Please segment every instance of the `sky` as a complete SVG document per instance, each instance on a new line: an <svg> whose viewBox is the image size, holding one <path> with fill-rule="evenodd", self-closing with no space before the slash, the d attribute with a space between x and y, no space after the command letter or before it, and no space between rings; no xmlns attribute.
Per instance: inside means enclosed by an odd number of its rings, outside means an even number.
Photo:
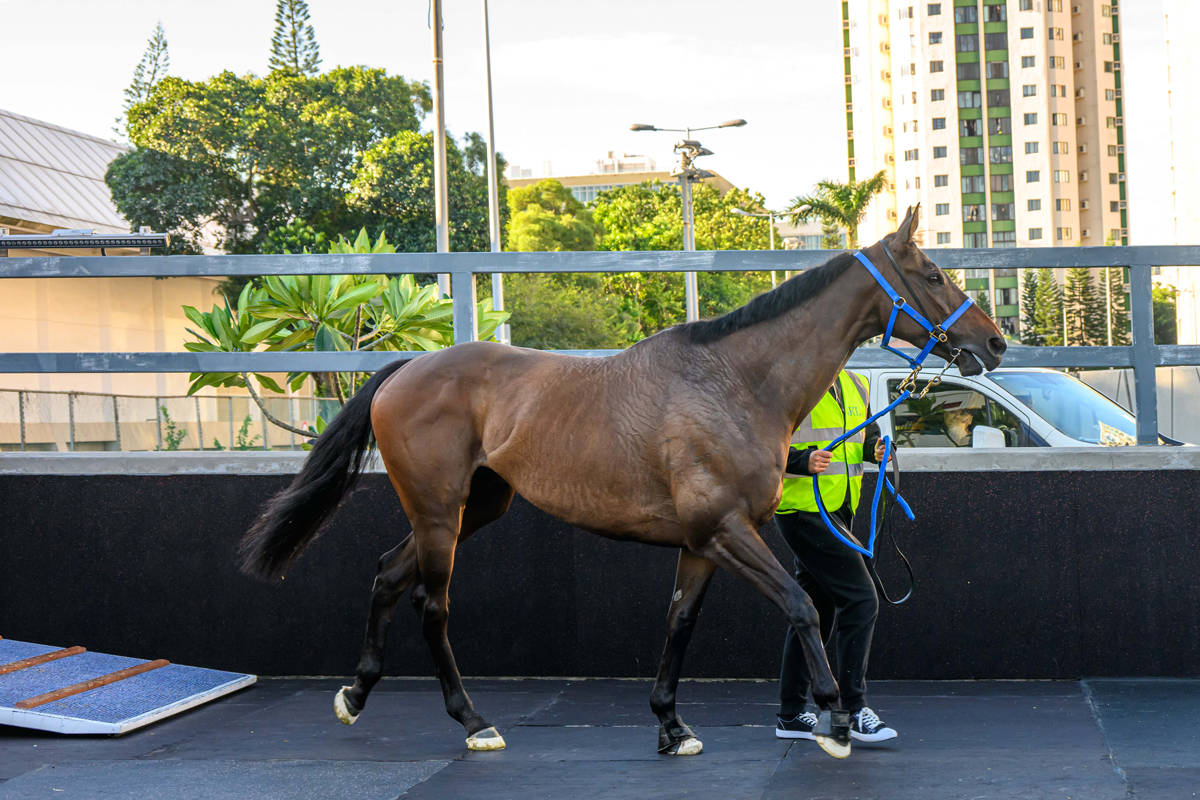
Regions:
<svg viewBox="0 0 1200 800"><path fill-rule="evenodd" d="M668 127L707 126L732 118L746 118L747 126L695 134L714 154L701 162L738 186L763 193L770 208L781 208L822 178L846 179L840 5L832 0L679 0L582 2L578 0L492 0L490 7L496 146L509 160L541 175L546 161L555 175L586 173L608 152L651 155L662 169L671 166L674 133L628 131L632 122ZM169 41L172 75L199 81L221 71L266 73L275 0L40 0L0 0L0 17L8 34L0 53L0 108L111 139L125 90L157 20L162 20ZM1135 244L1171 243L1166 70L1161 0L1126 0L1122 8L1131 240ZM428 0L307 0L325 68L359 63L421 81L432 77ZM444 15L446 118L451 134L487 130L481 0L446 0Z"/></svg>

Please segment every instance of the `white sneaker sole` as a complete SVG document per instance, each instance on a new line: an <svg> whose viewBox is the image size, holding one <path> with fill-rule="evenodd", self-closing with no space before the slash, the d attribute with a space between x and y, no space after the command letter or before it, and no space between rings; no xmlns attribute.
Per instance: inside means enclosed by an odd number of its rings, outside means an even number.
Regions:
<svg viewBox="0 0 1200 800"><path fill-rule="evenodd" d="M814 736L812 732L792 731L776 728L775 733L776 737L782 739L789 739L794 740L799 739L810 740L814 740Z"/></svg>
<svg viewBox="0 0 1200 800"><path fill-rule="evenodd" d="M880 742L896 738L898 733L894 730L889 728L886 728L874 734L867 734L851 730L851 737L860 741L869 742Z"/></svg>

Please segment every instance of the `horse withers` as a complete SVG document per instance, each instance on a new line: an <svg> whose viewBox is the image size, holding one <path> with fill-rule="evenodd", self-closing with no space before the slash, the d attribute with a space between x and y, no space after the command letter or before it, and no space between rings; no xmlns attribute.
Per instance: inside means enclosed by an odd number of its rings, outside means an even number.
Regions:
<svg viewBox="0 0 1200 800"><path fill-rule="evenodd" d="M242 542L244 571L264 578L281 577L318 533L362 472L374 443L411 524L412 534L379 559L364 644L354 683L337 694L334 708L340 721L353 724L380 676L390 613L408 588L435 663L448 713L465 727L470 750L503 749L505 740L476 709L466 693L447 637L448 593L456 547L506 511L515 492L551 515L598 535L679 549L677 573L668 613L668 634L649 704L660 723L658 752L674 755L699 754L703 745L676 714L676 690L688 641L709 582L719 566L744 580L781 609L802 642L818 706L835 710L840 695L825 656L814 605L757 534L778 505L790 436L842 370L856 347L883 332L894 303L851 253L843 252L723 316L667 329L611 357L573 357L489 343L469 343L380 369L356 394L322 434L290 486L271 500ZM920 213L912 207L897 231L862 251L902 297L917 304L936 325L960 306L966 296L913 242ZM970 375L999 366L1006 344L999 330L986 313L971 306L932 351ZM908 341L922 342L929 334L903 313L893 332ZM849 746L821 736L822 747L838 757L848 756Z"/></svg>

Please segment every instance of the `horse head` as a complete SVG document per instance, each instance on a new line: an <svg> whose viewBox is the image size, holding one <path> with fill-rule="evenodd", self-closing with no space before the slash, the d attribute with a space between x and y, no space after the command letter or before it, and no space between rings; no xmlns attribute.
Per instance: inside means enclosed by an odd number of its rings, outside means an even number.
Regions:
<svg viewBox="0 0 1200 800"><path fill-rule="evenodd" d="M897 230L863 251L900 297L917 309L935 326L939 326L955 312L968 297L921 249L914 240L920 211L919 204L909 208L905 218ZM1002 333L993 320L973 303L945 332L945 340L938 343L931 352L956 364L963 375L976 375L999 366L1007 345ZM907 314L898 314L893 334L920 347L928 340L929 333ZM878 310L882 326L892 313L893 301L881 293Z"/></svg>

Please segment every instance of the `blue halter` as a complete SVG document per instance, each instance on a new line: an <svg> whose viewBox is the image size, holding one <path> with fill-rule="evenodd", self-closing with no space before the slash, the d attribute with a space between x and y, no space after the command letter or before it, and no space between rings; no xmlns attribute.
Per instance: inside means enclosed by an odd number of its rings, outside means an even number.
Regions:
<svg viewBox="0 0 1200 800"><path fill-rule="evenodd" d="M910 364L912 372L900 385L901 392L893 402L832 442L827 448L830 452L873 422L887 414L911 397L924 361L937 344L947 342L946 330L964 314L974 301L969 297L940 325L933 325L925 315L907 303L894 289L867 257L860 251L854 254L892 300L893 305L881 344L882 348L898 355ZM857 543L849 530L831 518L824 506L819 486L819 474L813 474L813 489L820 514L830 532L847 546L869 558L874 558L874 547L877 534L876 516L882 490L885 485L909 520L915 520L913 512L886 474L886 468L893 451L891 437L883 436L884 451L879 479L876 484L871 509L870 535L866 549ZM889 345L895 324L901 310L929 333L929 338L915 359ZM899 266L885 244L883 249L905 286L918 304L919 300L908 285ZM940 383L941 374L929 381L918 398ZM954 362L952 358L942 373ZM896 467L897 485L899 473Z"/></svg>

